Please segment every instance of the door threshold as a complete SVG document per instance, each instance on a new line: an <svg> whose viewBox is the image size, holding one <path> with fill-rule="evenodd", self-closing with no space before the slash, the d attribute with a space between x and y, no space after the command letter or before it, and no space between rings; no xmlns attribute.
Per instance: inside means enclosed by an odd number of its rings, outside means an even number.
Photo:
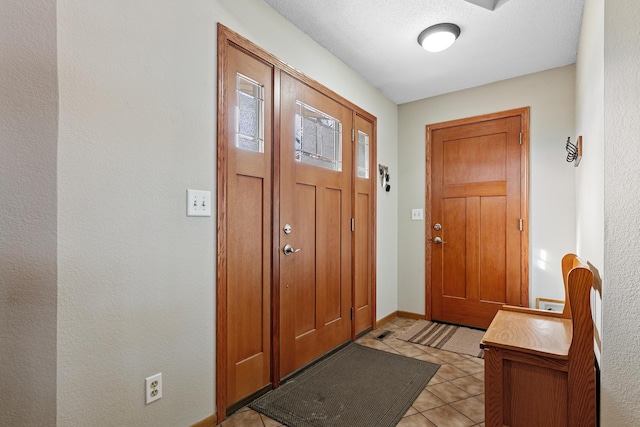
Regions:
<svg viewBox="0 0 640 427"><path fill-rule="evenodd" d="M246 406L250 403L273 389L273 384L268 384L262 388L246 397L231 405L227 408L225 413L227 418L229 417L239 410Z"/></svg>
<svg viewBox="0 0 640 427"><path fill-rule="evenodd" d="M280 385L285 383L302 372L321 361L334 354L351 343L353 341L348 340L331 350L299 368L296 370L280 379Z"/></svg>

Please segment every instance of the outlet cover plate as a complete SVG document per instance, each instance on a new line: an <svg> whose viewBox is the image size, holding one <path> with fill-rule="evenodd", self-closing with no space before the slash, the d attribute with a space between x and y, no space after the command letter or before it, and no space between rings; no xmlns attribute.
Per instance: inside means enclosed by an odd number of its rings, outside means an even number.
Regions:
<svg viewBox="0 0 640 427"><path fill-rule="evenodd" d="M187 216L211 217L211 191L192 190L188 189L187 192Z"/></svg>
<svg viewBox="0 0 640 427"><path fill-rule="evenodd" d="M162 396L162 374L158 373L145 379L145 403L149 404L161 398Z"/></svg>

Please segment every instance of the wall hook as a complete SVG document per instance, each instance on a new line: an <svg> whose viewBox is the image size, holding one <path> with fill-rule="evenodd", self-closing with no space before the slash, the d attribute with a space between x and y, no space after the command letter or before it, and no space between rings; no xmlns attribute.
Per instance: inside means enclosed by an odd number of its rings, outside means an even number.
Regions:
<svg viewBox="0 0 640 427"><path fill-rule="evenodd" d="M391 187L389 183L390 179L390 175L388 170L388 166L383 165L379 163L379 172L381 183L382 188L387 192L389 192Z"/></svg>
<svg viewBox="0 0 640 427"><path fill-rule="evenodd" d="M573 162L575 167L578 167L582 157L582 136L579 136L576 144L571 143L569 136L565 145L567 153L566 162Z"/></svg>

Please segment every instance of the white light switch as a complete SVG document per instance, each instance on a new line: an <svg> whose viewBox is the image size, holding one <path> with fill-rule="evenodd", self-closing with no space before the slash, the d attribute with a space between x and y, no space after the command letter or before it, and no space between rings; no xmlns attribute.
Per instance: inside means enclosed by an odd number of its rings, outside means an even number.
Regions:
<svg viewBox="0 0 640 427"><path fill-rule="evenodd" d="M411 219L414 221L418 221L423 220L423 209L412 209L412 215Z"/></svg>
<svg viewBox="0 0 640 427"><path fill-rule="evenodd" d="M187 216L211 217L211 191L187 190Z"/></svg>

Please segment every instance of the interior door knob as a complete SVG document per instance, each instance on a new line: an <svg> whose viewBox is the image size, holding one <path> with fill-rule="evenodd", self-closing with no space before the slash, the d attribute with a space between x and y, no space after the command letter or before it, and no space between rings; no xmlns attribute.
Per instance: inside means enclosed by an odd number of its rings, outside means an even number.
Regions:
<svg viewBox="0 0 640 427"><path fill-rule="evenodd" d="M302 249L300 248L294 249L291 245L287 244L283 247L283 252L285 256L287 256L298 252Z"/></svg>
<svg viewBox="0 0 640 427"><path fill-rule="evenodd" d="M435 237L433 240L433 242L437 244L440 244L447 243L445 242L439 237Z"/></svg>

